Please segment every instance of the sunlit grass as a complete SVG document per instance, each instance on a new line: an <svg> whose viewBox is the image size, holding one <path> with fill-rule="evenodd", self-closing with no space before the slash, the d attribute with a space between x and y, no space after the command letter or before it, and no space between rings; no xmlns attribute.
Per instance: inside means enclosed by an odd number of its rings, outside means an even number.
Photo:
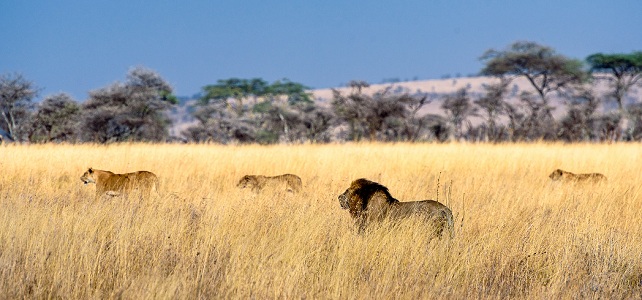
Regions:
<svg viewBox="0 0 642 300"><path fill-rule="evenodd" d="M186 298L327 298L331 299L502 298L634 298L642 296L642 245L641 144L590 145L536 144L498 145L450 144L365 144L277 146L239 146L123 144L107 146L91 145L0 146L0 298L127 298L131 299ZM400 201L437 199L450 207L456 217L455 239L431 239L428 228L414 220L372 227L364 234L358 234L348 213L340 209L337 197L355 179L362 177L385 184ZM161 181L161 195L140 201L120 198L94 201L94 185L84 186L78 177L89 167L122 173L145 169L156 173ZM304 188L301 194L260 195L235 189L237 179L246 174L276 175L291 172L303 178ZM598 186L568 186L550 183L547 177L556 167L577 173L600 172L609 177L608 183Z"/></svg>

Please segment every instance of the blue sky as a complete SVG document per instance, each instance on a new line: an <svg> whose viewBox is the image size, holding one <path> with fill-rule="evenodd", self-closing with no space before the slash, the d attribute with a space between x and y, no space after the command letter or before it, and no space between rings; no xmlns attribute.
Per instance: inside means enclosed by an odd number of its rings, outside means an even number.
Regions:
<svg viewBox="0 0 642 300"><path fill-rule="evenodd" d="M86 100L88 92L124 80L129 68L142 66L155 70L173 86L177 95L190 96L199 92L203 86L231 77L250 78L259 77L271 82L284 78L315 88L335 87L354 79L377 83L389 78L410 79L436 79L447 76L476 74L483 67L477 58L489 48L503 48L516 40L529 40L553 47L558 53L581 59L595 52L626 53L642 49L642 0L587 1L583 0L563 1L428 0L368 1L313 0L303 1L197 1L133 0L59 1L1 0L0 5L0 74L20 73L40 88L39 97L64 91L80 101Z"/></svg>

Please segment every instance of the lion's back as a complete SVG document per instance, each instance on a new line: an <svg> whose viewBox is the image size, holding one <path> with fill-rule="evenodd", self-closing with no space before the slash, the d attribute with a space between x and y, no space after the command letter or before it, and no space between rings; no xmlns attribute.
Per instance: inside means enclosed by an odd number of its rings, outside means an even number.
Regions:
<svg viewBox="0 0 642 300"><path fill-rule="evenodd" d="M265 189L272 190L283 190L295 192L299 192L302 188L302 181L300 177L296 175L292 174L282 174L284 175L270 176L264 176L260 175L252 176L244 176L248 178L247 179L244 184L240 183L238 184L241 185L254 188L258 191Z"/></svg>
<svg viewBox="0 0 642 300"><path fill-rule="evenodd" d="M423 219L432 223L438 236L442 236L443 232L447 231L451 237L454 235L454 218L451 209L439 202L434 200L422 200L424 201L401 202L394 203L393 205L395 209L392 210L393 217L400 218L407 218L418 217Z"/></svg>
<svg viewBox="0 0 642 300"><path fill-rule="evenodd" d="M285 182L288 188L289 188L296 192L301 190L302 188L302 180L299 176L292 174L284 174L278 176L272 177L273 179L281 182Z"/></svg>
<svg viewBox="0 0 642 300"><path fill-rule="evenodd" d="M411 214L415 213L430 214L440 211L451 211L448 207L441 203L437 201L433 200L423 200L421 201L398 202L393 204L401 214Z"/></svg>
<svg viewBox="0 0 642 300"><path fill-rule="evenodd" d="M101 192L113 191L118 192L130 192L134 190L140 190L146 193L152 190L153 187L158 187L158 178L154 173L147 171L137 171L137 172L122 174L110 174L102 177L102 182L98 184Z"/></svg>
<svg viewBox="0 0 642 300"><path fill-rule="evenodd" d="M113 191L122 192L127 190L130 184L130 179L126 175L122 174L109 174L102 177L101 180L97 183L97 187L99 190L99 192L108 191Z"/></svg>
<svg viewBox="0 0 642 300"><path fill-rule="evenodd" d="M556 169L549 177L554 181L560 181L572 183L592 182L593 183L605 182L608 178L606 176L600 173L595 173L577 174L559 169Z"/></svg>
<svg viewBox="0 0 642 300"><path fill-rule="evenodd" d="M158 190L158 177L154 173L147 171L138 171L133 173L123 174L129 178L129 189L141 189L147 192L151 191L155 186Z"/></svg>
<svg viewBox="0 0 642 300"><path fill-rule="evenodd" d="M132 183L136 184L137 183L152 183L158 180L158 178L154 173L147 171L139 171L135 172L126 174L125 175L129 177L132 182Z"/></svg>
<svg viewBox="0 0 642 300"><path fill-rule="evenodd" d="M600 173L590 173L588 174L578 174L576 179L574 180L579 181L587 181L598 182L605 181L607 180L606 176Z"/></svg>

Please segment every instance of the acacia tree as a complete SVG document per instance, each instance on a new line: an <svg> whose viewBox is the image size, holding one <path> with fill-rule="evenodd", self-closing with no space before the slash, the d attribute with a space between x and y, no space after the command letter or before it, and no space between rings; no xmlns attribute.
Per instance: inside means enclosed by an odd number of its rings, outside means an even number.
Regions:
<svg viewBox="0 0 642 300"><path fill-rule="evenodd" d="M201 99L202 104L206 105L212 102L225 102L227 108L236 111L238 116L242 116L247 109L245 106L248 99L254 99L255 105L259 97L265 96L268 92L268 83L262 79L258 78L247 79L229 78L230 79L218 80L216 84L210 85L203 87L203 95ZM236 103L226 103L230 100Z"/></svg>
<svg viewBox="0 0 642 300"><path fill-rule="evenodd" d="M74 142L78 133L78 125L80 114L80 105L69 95L65 93L61 93L46 97L38 106L36 111L32 119L32 123L29 132L29 140L35 142Z"/></svg>
<svg viewBox="0 0 642 300"><path fill-rule="evenodd" d="M257 141L263 143L274 143L280 141L288 143L290 142L301 141L308 137L306 128L311 128L312 124L319 125L314 131L322 128L326 119L323 110L318 110L313 103L311 94L308 92L309 88L299 83L293 82L287 79L278 80L268 86L261 102L255 104L252 108L252 112L258 128L258 132ZM321 122L317 123L310 123L305 119L316 113L321 118Z"/></svg>
<svg viewBox="0 0 642 300"><path fill-rule="evenodd" d="M613 90L609 93L609 97L615 100L618 105L620 116L620 138L631 138L632 132L635 131L634 123L628 124L631 117L624 102L626 96L633 86L638 85L642 82L642 52L639 51L628 54L608 54L596 53L589 56L586 59L590 66L595 78L599 80L606 80L610 85Z"/></svg>
<svg viewBox="0 0 642 300"><path fill-rule="evenodd" d="M235 142L248 143L254 142L263 143L275 143L281 141L293 141L301 139L302 133L298 130L307 122L302 116L306 111L310 112L309 106L313 106L312 98L308 87L286 79L278 80L271 84L259 78L247 79L230 78L226 80L219 80L216 84L203 87L203 96L200 100L199 107L193 116L198 120L198 124L187 129L183 134L188 140L197 141L214 141L224 143ZM320 128L315 126L315 132Z"/></svg>
<svg viewBox="0 0 642 300"><path fill-rule="evenodd" d="M530 128L550 127L550 130L536 130L540 134L531 138L552 138L555 126L552 115L554 108L550 105L548 96L553 92L561 93L566 89L572 89L577 85L582 83L587 77L587 73L583 70L581 61L568 58L555 52L552 48L527 41L525 42L515 42L506 49L500 51L492 49L485 52L481 58L485 65L481 72L482 75L505 77L509 79L520 77L525 77L537 93L535 97L529 93L522 93L521 100L527 104L531 109L532 114L525 119L536 123L526 126ZM537 132L531 130L531 134Z"/></svg>
<svg viewBox="0 0 642 300"><path fill-rule="evenodd" d="M5 131L9 139L14 140L21 140L25 138L21 136L21 128L25 126L30 115L32 105L31 101L36 96L37 92L33 83L19 74L4 74L0 76L0 114L2 118L0 124L0 130Z"/></svg>
<svg viewBox="0 0 642 300"><path fill-rule="evenodd" d="M152 70L141 67L137 67L129 71L127 79L124 83L117 82L104 88L90 92L90 97L83 105L82 128L85 141L101 142L102 143L116 141L162 141L168 137L168 128L171 122L166 113L170 106L177 102L176 98L172 93L172 88L159 74Z"/></svg>
<svg viewBox="0 0 642 300"><path fill-rule="evenodd" d="M508 76L522 77L526 78L533 88L534 88L544 104L548 105L548 100L547 96L552 92L558 92L563 89L582 82L587 78L586 73L582 68L582 62L578 60L568 58L555 52L552 48L532 42L515 42L506 49L500 51L492 49L485 52L480 59L486 64L480 73L483 75L503 77Z"/></svg>
<svg viewBox="0 0 642 300"><path fill-rule="evenodd" d="M498 82L482 86L486 93L478 99L473 102L482 109L486 118L486 125L487 129L486 136L486 140L498 141L500 139L497 121L500 116L505 113L507 104L505 100L505 95L510 81L503 77Z"/></svg>
<svg viewBox="0 0 642 300"><path fill-rule="evenodd" d="M265 94L272 101L280 100L282 98L286 100L289 105L294 105L298 103L312 103L312 95L308 92L310 88L302 84L295 82L293 82L286 78L276 81L267 87Z"/></svg>

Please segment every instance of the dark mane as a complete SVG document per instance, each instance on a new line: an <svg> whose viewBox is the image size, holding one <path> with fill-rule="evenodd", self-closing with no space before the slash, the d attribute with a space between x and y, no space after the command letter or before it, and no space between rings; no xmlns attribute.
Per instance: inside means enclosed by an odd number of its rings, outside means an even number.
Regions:
<svg viewBox="0 0 642 300"><path fill-rule="evenodd" d="M352 182L351 186L356 188L352 193L356 195L363 201L363 209L366 209L368 204L369 199L377 192L381 192L385 194L387 202L390 203L399 202L389 192L388 188L376 182L371 181L364 178L356 180Z"/></svg>

